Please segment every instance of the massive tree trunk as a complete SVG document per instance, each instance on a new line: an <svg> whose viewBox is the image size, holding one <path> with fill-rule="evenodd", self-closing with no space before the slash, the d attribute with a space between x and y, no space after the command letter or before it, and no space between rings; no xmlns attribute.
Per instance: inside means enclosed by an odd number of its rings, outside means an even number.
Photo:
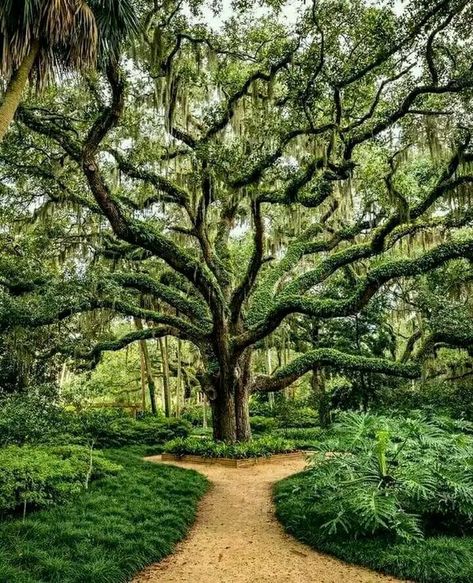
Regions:
<svg viewBox="0 0 473 583"><path fill-rule="evenodd" d="M22 96L35 61L39 51L39 42L33 42L29 52L25 56L20 66L13 75L8 85L0 107L0 143L8 130L10 124L13 120L16 112L20 104Z"/></svg>
<svg viewBox="0 0 473 583"><path fill-rule="evenodd" d="M212 409L213 427L213 435L214 439L231 443L247 441L251 439L251 433L249 413L250 361L250 354L248 350L235 364L227 366L221 366L220 371L212 386L213 397L210 401Z"/></svg>

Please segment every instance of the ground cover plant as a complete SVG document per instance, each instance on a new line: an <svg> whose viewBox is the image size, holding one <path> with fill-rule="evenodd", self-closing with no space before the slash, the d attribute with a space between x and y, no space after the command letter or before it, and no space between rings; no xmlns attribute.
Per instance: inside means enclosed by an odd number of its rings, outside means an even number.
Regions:
<svg viewBox="0 0 473 583"><path fill-rule="evenodd" d="M126 450L108 450L104 455L109 462L122 466L123 470L113 476L93 482L87 492L60 506L28 514L27 519L13 518L0 521L0 583L122 583L147 564L158 561L171 552L176 542L184 536L194 518L197 502L208 486L205 478L195 472L143 462L140 458L142 449Z"/></svg>
<svg viewBox="0 0 473 583"><path fill-rule="evenodd" d="M323 435L323 430L317 427L311 428L298 428L300 427L293 428L289 427L274 430L272 433L273 436L280 437L287 439L293 442L297 449L306 450L312 450L317 449L320 445L320 441Z"/></svg>
<svg viewBox="0 0 473 583"><path fill-rule="evenodd" d="M275 436L266 435L262 437L255 438L250 442L246 443L228 444L224 442L217 442L210 438L191 437L187 438L178 438L167 443L164 447L164 451L178 456L191 455L196 455L211 458L230 458L239 459L263 457L267 457L274 454L287 453L293 452L297 450L296 444L290 440Z"/></svg>
<svg viewBox="0 0 473 583"><path fill-rule="evenodd" d="M396 418L354 413L342 416L313 456L310 468L304 473L281 482L274 488L278 516L289 531L315 547L332 553L348 561L356 562L400 576L428 583L469 582L473 575L473 563L469 554L473 548L473 444L470 424L440 418L426 419L422 417Z"/></svg>

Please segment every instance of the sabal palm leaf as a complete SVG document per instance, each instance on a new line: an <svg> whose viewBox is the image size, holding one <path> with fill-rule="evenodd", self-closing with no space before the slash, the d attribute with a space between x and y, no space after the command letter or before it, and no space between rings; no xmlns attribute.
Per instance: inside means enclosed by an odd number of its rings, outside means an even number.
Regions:
<svg viewBox="0 0 473 583"><path fill-rule="evenodd" d="M132 0L0 0L0 74L9 84L0 112L0 140L2 139L18 107L21 95L28 78L34 78L39 89L50 81L59 70L82 70L96 66L98 57L104 62L108 56L116 57L118 48L123 37L129 32L135 32L137 28L136 19Z"/></svg>

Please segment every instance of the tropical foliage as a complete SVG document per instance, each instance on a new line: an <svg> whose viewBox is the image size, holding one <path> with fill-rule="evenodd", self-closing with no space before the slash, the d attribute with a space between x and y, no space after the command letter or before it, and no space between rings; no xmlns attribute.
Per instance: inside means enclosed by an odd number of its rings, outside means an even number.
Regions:
<svg viewBox="0 0 473 583"><path fill-rule="evenodd" d="M350 536L389 535L403 539L416 539L434 531L468 532L472 527L473 506L472 437L462 432L456 433L444 428L441 420L428 421L422 418L393 419L370 415L346 414L334 427L328 440L312 458L308 481L310 492L308 510L314 522L329 536L346 535ZM459 428L465 427L471 432L473 426L466 424L458 424Z"/></svg>

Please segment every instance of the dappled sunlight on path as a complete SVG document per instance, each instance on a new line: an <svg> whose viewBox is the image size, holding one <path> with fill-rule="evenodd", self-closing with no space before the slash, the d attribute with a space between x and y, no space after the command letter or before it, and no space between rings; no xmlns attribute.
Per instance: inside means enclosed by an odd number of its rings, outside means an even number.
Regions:
<svg viewBox="0 0 473 583"><path fill-rule="evenodd" d="M302 470L306 462L301 458L275 463L266 463L239 469L215 465L172 462L180 467L194 469L206 475L212 483L212 487L201 503L196 522L186 539L178 545L175 553L160 563L151 566L134 578L133 583L345 583L396 583L398 579L381 575L360 567L349 565L313 550L286 534L275 517L271 497L271 489L274 482ZM159 462L160 456L148 459Z"/></svg>

